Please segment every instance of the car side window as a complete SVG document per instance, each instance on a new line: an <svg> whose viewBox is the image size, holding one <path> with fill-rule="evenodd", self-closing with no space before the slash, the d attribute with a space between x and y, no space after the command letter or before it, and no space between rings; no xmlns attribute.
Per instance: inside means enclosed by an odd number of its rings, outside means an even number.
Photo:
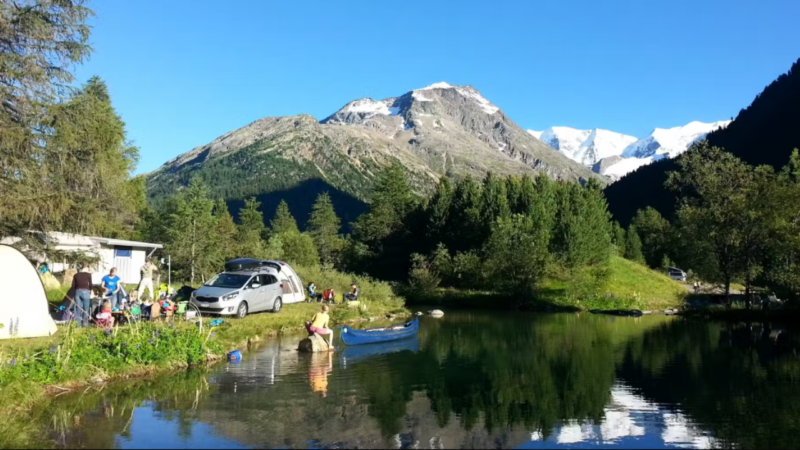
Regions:
<svg viewBox="0 0 800 450"><path fill-rule="evenodd" d="M266 280L266 284L271 285L272 285L277 283L277 278L271 275L265 275Z"/></svg>
<svg viewBox="0 0 800 450"><path fill-rule="evenodd" d="M257 275L253 277L247 285L250 288L252 288L254 284L261 284L261 282L259 280L259 276Z"/></svg>

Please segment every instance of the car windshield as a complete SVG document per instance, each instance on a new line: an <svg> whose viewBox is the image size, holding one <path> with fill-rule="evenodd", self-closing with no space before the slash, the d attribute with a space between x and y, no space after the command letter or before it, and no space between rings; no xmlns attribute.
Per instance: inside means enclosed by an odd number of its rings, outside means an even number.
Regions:
<svg viewBox="0 0 800 450"><path fill-rule="evenodd" d="M250 275L230 274L226 273L222 273L208 281L205 286L208 286L226 288L239 288L245 285L246 282L250 279Z"/></svg>

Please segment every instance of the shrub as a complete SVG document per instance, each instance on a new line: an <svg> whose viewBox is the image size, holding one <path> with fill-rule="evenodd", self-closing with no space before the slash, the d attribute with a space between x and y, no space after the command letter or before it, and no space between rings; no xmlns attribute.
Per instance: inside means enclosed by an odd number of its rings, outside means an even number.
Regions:
<svg viewBox="0 0 800 450"><path fill-rule="evenodd" d="M432 265L425 256L416 253L411 255L411 261L412 267L409 273L409 287L416 295L427 295L433 292L439 286L441 279Z"/></svg>

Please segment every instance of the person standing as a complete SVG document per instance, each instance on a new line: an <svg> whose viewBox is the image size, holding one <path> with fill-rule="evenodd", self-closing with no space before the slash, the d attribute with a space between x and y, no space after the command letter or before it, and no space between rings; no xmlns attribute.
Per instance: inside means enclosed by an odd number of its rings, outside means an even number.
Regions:
<svg viewBox="0 0 800 450"><path fill-rule="evenodd" d="M153 264L150 258L147 258L145 265L141 269L141 273L142 277L139 285L138 292L138 298L143 300L143 294L145 289L149 289L150 296L155 300L156 299L154 290L153 285L153 273L158 272L158 268Z"/></svg>
<svg viewBox="0 0 800 450"><path fill-rule="evenodd" d="M89 325L91 302L92 276L89 270L89 264L85 262L81 264L81 270L73 276L72 289L74 292L74 302L78 308L77 315L78 319L78 327L84 326L85 327Z"/></svg>
<svg viewBox="0 0 800 450"><path fill-rule="evenodd" d="M121 307L120 290L121 286L120 277L116 275L117 269L113 267L108 274L102 278L101 285L105 290L105 296L110 298L111 300L112 307L118 309Z"/></svg>

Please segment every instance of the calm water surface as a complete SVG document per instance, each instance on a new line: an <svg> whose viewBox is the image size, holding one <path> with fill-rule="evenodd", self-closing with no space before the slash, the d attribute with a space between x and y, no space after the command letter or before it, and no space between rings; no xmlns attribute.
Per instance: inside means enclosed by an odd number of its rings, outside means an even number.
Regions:
<svg viewBox="0 0 800 450"><path fill-rule="evenodd" d="M63 447L116 448L569 448L706 448L713 447L778 448L795 447L800 423L800 361L795 350L800 346L797 331L777 326L707 323L665 317L619 318L581 314L542 315L513 313L451 312L441 319L423 317L418 338L385 345L353 347L332 355L308 355L295 352L298 336L276 340L246 354L241 364L225 364L151 380L116 384L97 392L62 397L40 415L54 444Z"/></svg>

